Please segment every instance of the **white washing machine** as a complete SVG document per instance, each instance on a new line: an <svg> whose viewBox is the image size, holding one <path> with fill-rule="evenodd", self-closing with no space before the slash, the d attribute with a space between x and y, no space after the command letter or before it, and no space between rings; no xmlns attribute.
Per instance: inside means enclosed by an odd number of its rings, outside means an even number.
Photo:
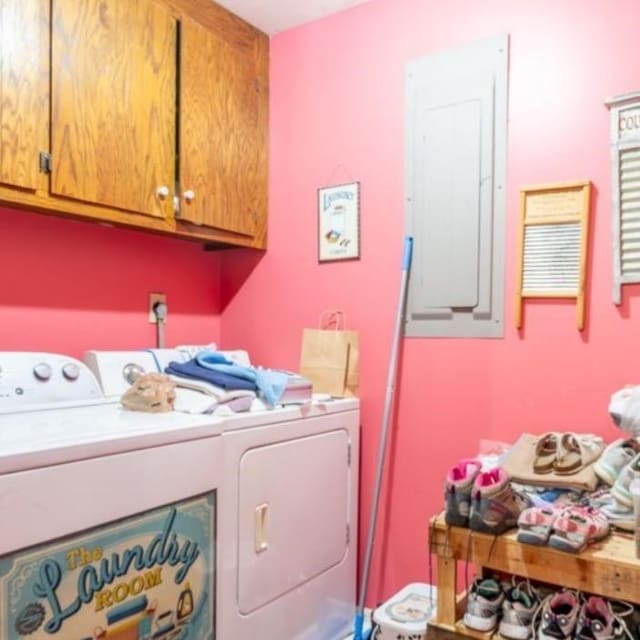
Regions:
<svg viewBox="0 0 640 640"><path fill-rule="evenodd" d="M222 426L224 483L220 494L218 600L219 633L222 640L334 640L345 637L352 629L356 599L359 432L359 401L339 400L244 413L225 418ZM87 358L105 387L107 396L119 397L128 386L124 376L134 370L156 370L156 362L171 359L172 353L165 351L155 357L146 352L92 353Z"/></svg>
<svg viewBox="0 0 640 640"><path fill-rule="evenodd" d="M211 416L133 413L107 402L92 373L84 364L69 357L40 353L0 353L0 610L0 639L5 640L103 640L218 639L216 613L218 502L222 478L221 421Z"/></svg>

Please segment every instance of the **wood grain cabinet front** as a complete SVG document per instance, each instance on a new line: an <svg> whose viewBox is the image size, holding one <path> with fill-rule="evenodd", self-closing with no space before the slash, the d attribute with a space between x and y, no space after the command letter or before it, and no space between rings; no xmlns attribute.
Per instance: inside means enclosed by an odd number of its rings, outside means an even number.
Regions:
<svg viewBox="0 0 640 640"><path fill-rule="evenodd" d="M31 209L168 233L222 246L266 247L268 37L208 0L0 0L0 126L0 201Z"/></svg>
<svg viewBox="0 0 640 640"><path fill-rule="evenodd" d="M149 0L54 0L52 31L52 159L51 192L56 195L165 219L173 217L172 193L174 184L176 81L176 21L166 7Z"/></svg>
<svg viewBox="0 0 640 640"><path fill-rule="evenodd" d="M180 157L179 168L181 194L180 219L185 222L217 228L251 237L263 235L266 218L266 184L267 174L266 151L266 115L265 70L258 68L262 60L266 60L266 51L261 51L262 42L249 31L228 29L217 33L205 28L193 20L186 18L181 22L180 53Z"/></svg>
<svg viewBox="0 0 640 640"><path fill-rule="evenodd" d="M40 171L40 153L49 151L49 0L0 0L0 184L28 191L44 190L48 188L47 174Z"/></svg>

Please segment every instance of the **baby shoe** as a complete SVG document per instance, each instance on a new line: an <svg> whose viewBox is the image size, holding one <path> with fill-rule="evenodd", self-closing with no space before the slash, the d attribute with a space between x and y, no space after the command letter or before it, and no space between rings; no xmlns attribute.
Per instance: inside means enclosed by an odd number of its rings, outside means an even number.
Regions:
<svg viewBox="0 0 640 640"><path fill-rule="evenodd" d="M463 618L463 622L468 628L483 632L490 631L496 628L498 621L498 615L505 597L500 585L496 580L490 579L483 579L477 578L471 588L467 601L467 609Z"/></svg>
<svg viewBox="0 0 640 640"><path fill-rule="evenodd" d="M636 477L640 477L640 452L621 470L611 490L611 495L620 503L628 507L633 507L633 497L630 490L631 483Z"/></svg>
<svg viewBox="0 0 640 640"><path fill-rule="evenodd" d="M560 550L576 553L580 553L590 544L606 537L609 532L609 522L605 515L598 509L594 507L581 507L575 506L568 508L558 517L553 526L553 532L549 539L549 545Z"/></svg>
<svg viewBox="0 0 640 640"><path fill-rule="evenodd" d="M558 453L553 465L553 469L556 474L563 475L571 475L576 473L585 467L594 462L600 457L604 447L603 439L599 436L588 434L565 433L561 436L558 448Z"/></svg>
<svg viewBox="0 0 640 640"><path fill-rule="evenodd" d="M605 483L610 486L613 486L624 467L629 464L634 457L640 453L640 443L634 438L623 439L621 438L608 445L594 465L593 469L597 476Z"/></svg>
<svg viewBox="0 0 640 640"><path fill-rule="evenodd" d="M549 595L542 604L541 612L541 620L538 629L537 636L537 640L567 640L574 637L573 635L577 624L577 620L580 609L579 601L577 596L573 591L567 590L563 590L553 594Z"/></svg>
<svg viewBox="0 0 640 640"><path fill-rule="evenodd" d="M615 527L622 530L631 532L635 531L635 518L633 506L622 504L615 499L610 491L590 500L591 505L599 509L607 518L611 526Z"/></svg>
<svg viewBox="0 0 640 640"><path fill-rule="evenodd" d="M623 638L633 638L631 634L622 618L615 615L609 602L598 596L590 596L586 602L582 605L578 618L575 634L575 640L620 640Z"/></svg>
<svg viewBox="0 0 640 640"><path fill-rule="evenodd" d="M469 528L475 531L498 535L517 525L518 518L521 512L531 505L529 501L513 490L509 477L504 469L498 467L486 472L480 473L475 480L472 493L471 511L469 519Z"/></svg>
<svg viewBox="0 0 640 640"><path fill-rule="evenodd" d="M555 523L560 514L564 511L565 507L556 507L551 505L542 507L533 507L523 510L518 519L518 531L517 538L518 542L535 545L543 545L547 544Z"/></svg>
<svg viewBox="0 0 640 640"><path fill-rule="evenodd" d="M445 521L448 525L459 526L468 526L472 490L474 482L480 471L481 467L480 461L473 459L464 459L448 471L445 484Z"/></svg>
<svg viewBox="0 0 640 640"><path fill-rule="evenodd" d="M533 618L539 606L539 601L536 591L526 582L522 582L516 586L507 589L502 605L502 618L499 625L499 637L511 640L529 640L533 633Z"/></svg>

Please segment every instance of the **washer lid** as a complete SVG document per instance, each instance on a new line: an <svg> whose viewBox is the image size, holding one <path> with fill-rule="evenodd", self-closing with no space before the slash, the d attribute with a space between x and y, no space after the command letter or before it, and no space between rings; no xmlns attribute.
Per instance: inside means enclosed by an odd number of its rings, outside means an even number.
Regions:
<svg viewBox="0 0 640 640"><path fill-rule="evenodd" d="M219 436L222 432L223 420L209 415L189 415L177 412L161 413L148 413L129 411L116 404L99 405L0 415L0 473L4 473L145 448L208 437Z"/></svg>

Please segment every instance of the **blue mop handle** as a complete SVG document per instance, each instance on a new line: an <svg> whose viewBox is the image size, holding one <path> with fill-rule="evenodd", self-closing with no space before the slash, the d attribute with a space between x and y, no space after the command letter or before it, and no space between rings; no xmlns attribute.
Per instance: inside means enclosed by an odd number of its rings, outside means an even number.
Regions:
<svg viewBox="0 0 640 640"><path fill-rule="evenodd" d="M402 264L402 270L407 271L410 269L412 260L413 240L412 236L406 236L404 244L404 248Z"/></svg>
<svg viewBox="0 0 640 640"><path fill-rule="evenodd" d="M364 612L356 613L355 619L355 623L353 640L367 640L368 636L366 638L363 634L364 616Z"/></svg>
<svg viewBox="0 0 640 640"><path fill-rule="evenodd" d="M402 326L407 289L407 285L412 258L413 237L405 236L402 264L402 273L399 299L390 359L386 392L374 488L370 518L359 592L354 623L354 633L353 640L368 640L371 631L363 633L364 607L369 577L369 573L375 536L378 509L385 458L387 438L390 425L398 357L398 353L402 332Z"/></svg>

